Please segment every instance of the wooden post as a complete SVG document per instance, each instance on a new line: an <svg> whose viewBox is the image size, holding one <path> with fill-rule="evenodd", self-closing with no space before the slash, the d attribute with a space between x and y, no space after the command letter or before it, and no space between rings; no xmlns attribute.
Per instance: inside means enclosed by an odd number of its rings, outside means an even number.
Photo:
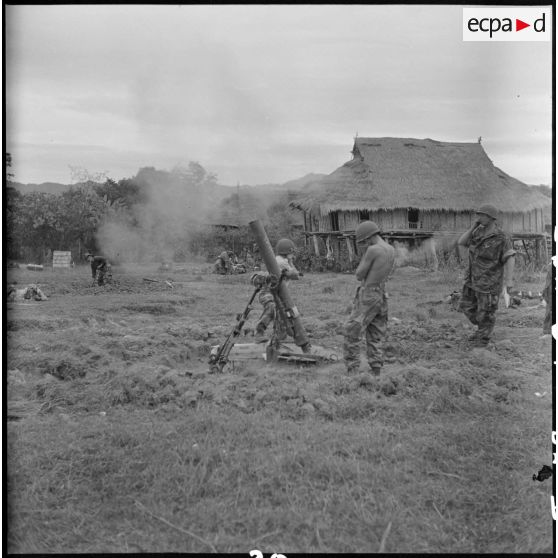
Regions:
<svg viewBox="0 0 558 558"><path fill-rule="evenodd" d="M312 235L313 243L316 256L320 257L319 245L317 235Z"/></svg>
<svg viewBox="0 0 558 558"><path fill-rule="evenodd" d="M528 263L532 262L531 261L531 258L529 252L529 250L525 242L525 239L522 239L522 244L524 248L526 256ZM536 258L536 253L535 256Z"/></svg>
<svg viewBox="0 0 558 558"><path fill-rule="evenodd" d="M547 254L546 240L543 238L537 238L536 243L536 265L541 267L545 265L547 262L548 257Z"/></svg>
<svg viewBox="0 0 558 558"><path fill-rule="evenodd" d="M352 238L348 237L345 237L349 258L349 261L352 265L354 258L354 252L352 242Z"/></svg>

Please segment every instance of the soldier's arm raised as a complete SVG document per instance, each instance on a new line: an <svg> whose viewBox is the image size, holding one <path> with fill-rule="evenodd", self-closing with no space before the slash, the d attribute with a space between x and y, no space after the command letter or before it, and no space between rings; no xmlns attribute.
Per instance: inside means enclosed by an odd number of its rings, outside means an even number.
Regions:
<svg viewBox="0 0 558 558"><path fill-rule="evenodd" d="M479 222L475 221L471 226L471 227L464 232L459 238L457 242L459 245L463 246L468 247L470 243L472 235L475 230L479 225Z"/></svg>
<svg viewBox="0 0 558 558"><path fill-rule="evenodd" d="M376 256L375 251L372 247L368 247L355 272L355 275L358 281L363 281L367 276L369 272L371 266Z"/></svg>

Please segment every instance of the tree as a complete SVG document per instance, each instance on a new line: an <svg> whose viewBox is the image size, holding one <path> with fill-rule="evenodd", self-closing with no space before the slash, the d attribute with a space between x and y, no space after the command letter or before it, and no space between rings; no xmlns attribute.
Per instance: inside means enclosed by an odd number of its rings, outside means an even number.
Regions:
<svg viewBox="0 0 558 558"><path fill-rule="evenodd" d="M67 191L61 194L61 211L65 217L64 243L68 246L72 245L78 240L80 247L86 246L93 250L95 235L100 225L107 216L121 210L121 204L111 202L107 199L99 196L91 186L83 186L81 187L72 187Z"/></svg>
<svg viewBox="0 0 558 558"><path fill-rule="evenodd" d="M5 221L6 227L5 231L6 235L6 240L8 252L8 257L14 259L18 259L21 248L21 244L18 240L16 227L17 211L17 205L21 194L14 188L8 186L6 190Z"/></svg>
<svg viewBox="0 0 558 558"><path fill-rule="evenodd" d="M6 215L11 257L21 257L24 253L41 264L49 250L61 249L70 250L78 244L78 251L81 246L94 247L95 234L100 224L108 215L112 215L121 210L119 205L97 195L91 186L73 187L59 195L42 192L35 192L21 194L12 189L8 190L8 205Z"/></svg>
<svg viewBox="0 0 558 558"><path fill-rule="evenodd" d="M26 247L30 249L33 257L38 258L41 263L50 247L57 244L63 227L63 218L59 211L58 195L41 192L32 192L27 194L14 197L12 202L10 224L12 240L16 239L21 248Z"/></svg>
<svg viewBox="0 0 558 558"><path fill-rule="evenodd" d="M6 169L10 168L12 165L12 158L11 154L6 152L5 155L5 165ZM9 180L14 177L14 174L6 171L6 180Z"/></svg>
<svg viewBox="0 0 558 558"><path fill-rule="evenodd" d="M79 184L85 185L89 185L99 183L103 183L108 177L108 171L103 171L95 173L90 173L86 168L68 165L70 169L70 173L72 182Z"/></svg>
<svg viewBox="0 0 558 558"><path fill-rule="evenodd" d="M195 161L189 162L187 169L180 165L175 166L171 172L171 175L191 185L217 185L217 174L209 172L199 163Z"/></svg>
<svg viewBox="0 0 558 558"><path fill-rule="evenodd" d="M293 210L289 208L288 204L289 200L289 194L285 193L281 198L269 206L267 210L268 220L269 218L268 233L270 239L289 238L294 241L297 246L304 246L304 237L301 229L300 224L297 220L297 216Z"/></svg>
<svg viewBox="0 0 558 558"><path fill-rule="evenodd" d="M116 202L122 204L128 208L139 203L144 203L148 200L144 187L133 179L123 179L116 182L109 178L102 184L96 184L92 187L97 194L112 204Z"/></svg>

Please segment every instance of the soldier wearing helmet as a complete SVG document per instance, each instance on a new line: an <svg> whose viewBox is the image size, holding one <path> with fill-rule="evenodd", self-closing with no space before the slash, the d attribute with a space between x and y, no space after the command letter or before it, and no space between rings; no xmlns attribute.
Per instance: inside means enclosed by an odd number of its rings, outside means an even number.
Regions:
<svg viewBox="0 0 558 558"><path fill-rule="evenodd" d="M281 271L283 280L298 280L303 274L295 266L293 260L294 258L295 246L292 240L285 238L281 238L277 243L275 249L276 254L275 258ZM256 335L260 337L264 336L268 325L276 317L277 311L274 296L270 289L269 284L263 281L263 287L260 292L258 299L263 307L262 314L256 326ZM268 275L260 272L256 280L252 275L252 282L260 280L261 282L263 277ZM280 330L279 335L284 334L284 324L277 324Z"/></svg>
<svg viewBox="0 0 558 558"><path fill-rule="evenodd" d="M493 205L483 205L475 211L474 221L471 227L461 235L457 244L468 248L469 254L469 260L459 308L477 329L469 339L474 346L483 347L488 346L495 324L495 313L497 309L500 295L504 288L508 291L513 285L513 273L515 258L515 252L510 236L502 231L497 223L498 211Z"/></svg>
<svg viewBox="0 0 558 558"><path fill-rule="evenodd" d="M366 339L366 354L371 373L376 376L380 374L383 363L383 351L381 346L387 330L388 306L385 284L394 266L395 258L395 249L381 238L379 226L374 221L363 221L358 226L355 232L357 244L364 245L366 250L354 274L360 283L353 300L352 310L345 327L343 351L346 368L349 375L358 372L360 360L360 340L364 330Z"/></svg>

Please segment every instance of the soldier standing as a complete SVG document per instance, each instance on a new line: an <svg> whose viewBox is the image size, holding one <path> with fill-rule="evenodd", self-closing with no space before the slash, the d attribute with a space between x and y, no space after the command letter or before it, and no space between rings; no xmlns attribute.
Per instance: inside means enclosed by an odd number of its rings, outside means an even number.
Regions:
<svg viewBox="0 0 558 558"><path fill-rule="evenodd" d="M473 345L479 347L486 347L490 340L495 324L495 313L497 309L499 298L503 288L510 289L513 285L513 272L515 260L515 252L510 236L503 232L496 222L497 216L497 209L491 205L484 205L476 211L476 219L472 226L460 236L458 244L469 248L469 262L459 308L464 313L471 323L479 327L469 339Z"/></svg>
<svg viewBox="0 0 558 558"><path fill-rule="evenodd" d="M395 249L383 240L379 234L380 230L377 224L372 221L362 221L355 231L357 244L366 244L366 250L355 272L355 276L360 283L353 300L352 310L345 327L343 351L347 372L351 374L358 372L360 359L360 341L363 330L365 331L367 360L373 375L378 376L383 365L383 351L381 346L387 330L388 310L387 294L385 290L386 281L394 266L395 258Z"/></svg>

